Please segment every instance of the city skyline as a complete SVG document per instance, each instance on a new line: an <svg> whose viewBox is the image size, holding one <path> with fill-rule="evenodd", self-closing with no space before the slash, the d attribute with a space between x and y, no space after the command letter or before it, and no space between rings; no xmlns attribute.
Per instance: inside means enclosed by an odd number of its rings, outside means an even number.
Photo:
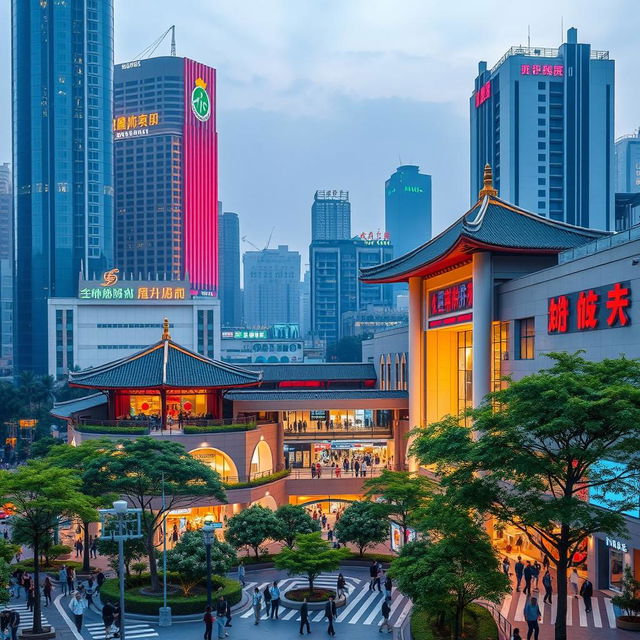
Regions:
<svg viewBox="0 0 640 640"><path fill-rule="evenodd" d="M293 16L284 11L285 3L272 2L236 16L232 9L192 1L193 12L162 11L162 1L140 21L130 20L133 9L115 0L116 63L132 59L172 23L176 21L178 54L198 59L219 69L220 195L225 210L238 211L242 234L261 246L275 225L274 243L285 243L304 254L310 237L309 207L316 189L337 188L349 190L353 206L353 233L382 227L384 216L384 180L401 163L414 163L433 176L434 234L443 229L466 203L465 194L458 187L461 174L468 182L468 97L479 59L492 66L511 45L526 44L527 26L517 8L500 8L500 27L493 25L497 3L476 7L467 2L464 24L440 9L409 2L401 13L386 3L377 3L376 11L365 11L365 3L328 3L322 10L303 2ZM603 16L582 6L579 15L571 3L543 3L525 19L531 26L531 45L558 47L562 27L577 26L581 41L591 42L594 48L609 49L616 62L616 138L637 128L633 71L633 15L640 10L629 2L622 3ZM8 71L2 78L0 160L10 161L9 43L10 12L6 2L0 9L0 21L8 36L0 50L0 66ZM298 34L306 24L319 24L320 17L325 25L333 20L335 36L330 44L305 30L304 55L295 53L303 46ZM281 198L263 199L264 190L282 188ZM275 27L267 33L260 27L268 17ZM153 55L168 54L168 40ZM366 161L370 169L364 173L359 167ZM254 188L246 189L248 176Z"/></svg>

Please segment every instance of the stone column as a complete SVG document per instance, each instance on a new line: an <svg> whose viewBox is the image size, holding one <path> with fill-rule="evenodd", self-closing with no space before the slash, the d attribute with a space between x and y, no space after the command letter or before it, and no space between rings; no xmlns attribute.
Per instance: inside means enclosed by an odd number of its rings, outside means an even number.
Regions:
<svg viewBox="0 0 640 640"><path fill-rule="evenodd" d="M426 389L424 383L424 363L422 357L424 328L423 323L423 279L419 277L410 277L409 282L409 316L408 341L409 345L408 368L409 420L409 429L424 426L423 405L423 400ZM409 471L416 471L418 467L417 461L412 457L408 457ZM396 459L400 459L400 450L396 454Z"/></svg>
<svg viewBox="0 0 640 640"><path fill-rule="evenodd" d="M478 407L490 390L491 370L491 335L493 315L493 284L491 260L491 254L487 252L475 252L473 256L472 266L473 280L473 320L472 324L473 334L472 350L473 364L472 378L473 392L473 407Z"/></svg>

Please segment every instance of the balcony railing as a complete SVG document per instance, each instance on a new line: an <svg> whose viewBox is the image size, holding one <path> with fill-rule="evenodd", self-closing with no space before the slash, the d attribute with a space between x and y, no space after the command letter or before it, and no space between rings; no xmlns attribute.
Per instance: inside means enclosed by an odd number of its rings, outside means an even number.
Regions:
<svg viewBox="0 0 640 640"><path fill-rule="evenodd" d="M346 471L341 467L321 467L321 472L319 477L316 473L312 474L311 470L307 468L297 469L292 469L289 477L292 479L335 479L358 478L366 479L372 477L379 476L386 467L382 466L374 466L366 468L366 472L351 470Z"/></svg>
<svg viewBox="0 0 640 640"><path fill-rule="evenodd" d="M355 426L336 428L328 430L324 428L317 428L317 425L314 423L308 426L307 430L299 431L293 429L284 431L285 440L301 440L305 441L335 439L354 439L354 440L366 438L386 438L391 436L392 432L391 426L379 425L373 425L369 427L359 426Z"/></svg>
<svg viewBox="0 0 640 640"><path fill-rule="evenodd" d="M173 435L243 431L253 430L257 428L255 417L250 416L234 419L220 419L188 418L169 423L162 429L160 420L150 417L131 419L109 420L81 419L76 425L76 429L81 432L90 433L133 435Z"/></svg>

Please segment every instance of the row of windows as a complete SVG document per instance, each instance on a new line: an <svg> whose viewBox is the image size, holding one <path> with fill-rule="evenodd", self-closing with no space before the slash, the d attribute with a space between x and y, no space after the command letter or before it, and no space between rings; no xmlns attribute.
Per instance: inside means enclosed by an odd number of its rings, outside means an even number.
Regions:
<svg viewBox="0 0 640 640"><path fill-rule="evenodd" d="M98 345L98 349L101 350L127 349L136 350L140 350L149 346L147 344L143 345L119 345L107 344Z"/></svg>
<svg viewBox="0 0 640 640"><path fill-rule="evenodd" d="M98 323L96 328L163 328L163 324L159 323ZM174 326L173 324L170 324L170 328Z"/></svg>

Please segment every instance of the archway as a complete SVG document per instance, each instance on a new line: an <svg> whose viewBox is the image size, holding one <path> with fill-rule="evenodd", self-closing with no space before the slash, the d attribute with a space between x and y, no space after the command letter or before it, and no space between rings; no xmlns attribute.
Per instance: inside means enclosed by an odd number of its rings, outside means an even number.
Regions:
<svg viewBox="0 0 640 640"><path fill-rule="evenodd" d="M270 495L266 495L261 498L253 502L252 502L250 506L259 505L270 509L274 511L279 507L275 499Z"/></svg>
<svg viewBox="0 0 640 640"><path fill-rule="evenodd" d="M217 449L210 447L203 447L192 450L188 453L192 456L210 467L218 473L223 481L238 481L238 474L236 465L230 457L225 453Z"/></svg>
<svg viewBox="0 0 640 640"><path fill-rule="evenodd" d="M320 503L332 503L337 502L350 504L358 500L345 499L341 498L325 498L323 499L317 499L306 501L302 503L295 503L299 506L304 507L314 505Z"/></svg>
<svg viewBox="0 0 640 640"><path fill-rule="evenodd" d="M266 441L260 440L254 449L250 464L250 473L252 477L256 474L262 474L260 473L270 472L274 469L272 452L270 447Z"/></svg>

